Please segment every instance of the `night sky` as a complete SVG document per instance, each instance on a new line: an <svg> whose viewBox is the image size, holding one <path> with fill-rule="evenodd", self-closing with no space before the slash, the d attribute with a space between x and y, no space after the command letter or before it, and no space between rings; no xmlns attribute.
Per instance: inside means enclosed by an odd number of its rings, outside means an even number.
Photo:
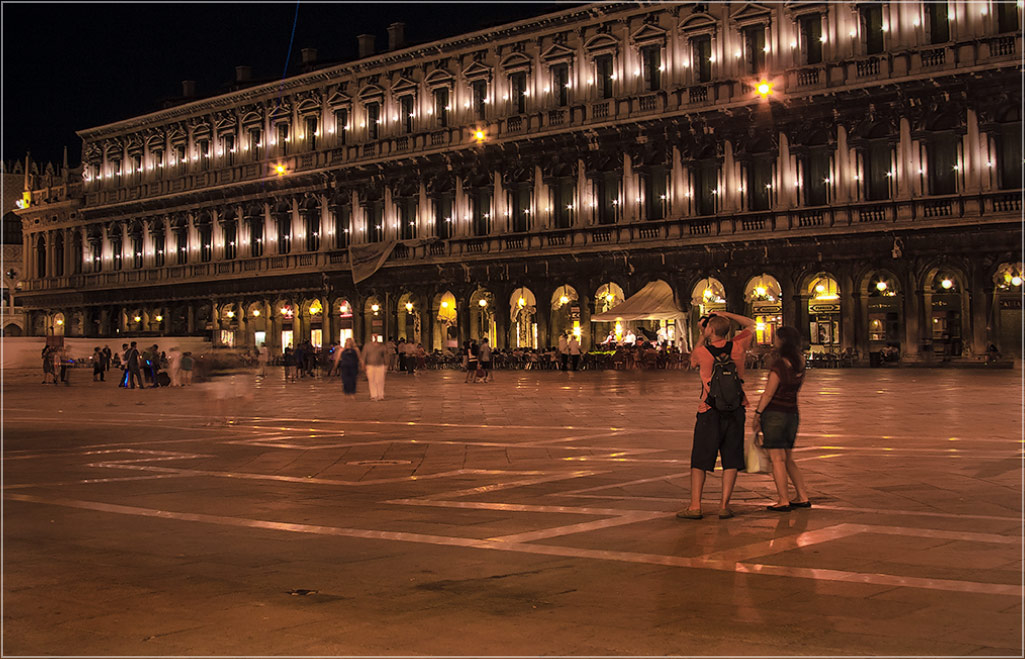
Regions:
<svg viewBox="0 0 1025 659"><path fill-rule="evenodd" d="M233 81L235 65L251 65L254 79L280 78L285 67L296 3L248 4L3 4L3 159L8 162L31 152L34 160L59 162L66 144L72 167L80 162L81 143L73 132L160 109L164 100L181 95L181 80L196 79L198 96L214 95ZM378 53L387 47L387 26L395 21L406 22L406 44L426 42L561 9L571 4L547 2L507 4L460 3L430 4L424 2L396 3L310 4L300 1L288 74L300 73L300 48L317 48L319 61L343 61L356 58L356 34L375 33Z"/></svg>

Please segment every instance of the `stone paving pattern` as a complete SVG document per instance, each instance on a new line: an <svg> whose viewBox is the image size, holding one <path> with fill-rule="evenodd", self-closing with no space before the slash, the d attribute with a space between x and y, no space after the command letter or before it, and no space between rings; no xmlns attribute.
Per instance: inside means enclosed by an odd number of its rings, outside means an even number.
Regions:
<svg viewBox="0 0 1025 659"><path fill-rule="evenodd" d="M122 391L76 370L72 387L42 386L35 372L4 373L3 648L4 654L263 655L395 654L1008 655L1022 654L1022 420L1020 372L821 370L811 372L803 393L798 455L816 507L783 515L763 510L774 492L768 475L740 475L733 520L682 521L673 517L688 495L689 450L699 381L691 372L499 372L493 384L467 385L455 371L388 376L386 402L371 403L363 381L357 400L344 400L337 381L280 382L279 373L258 382L234 425L209 424L209 394L201 389ZM712 477L706 489L706 512L714 513L720 480ZM749 374L749 390L759 389L763 372Z"/></svg>

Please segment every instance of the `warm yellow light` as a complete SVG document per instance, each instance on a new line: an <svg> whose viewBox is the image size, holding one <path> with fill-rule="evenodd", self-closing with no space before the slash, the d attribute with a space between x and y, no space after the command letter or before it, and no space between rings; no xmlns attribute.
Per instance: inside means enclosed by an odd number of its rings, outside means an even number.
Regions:
<svg viewBox="0 0 1025 659"><path fill-rule="evenodd" d="M712 298L713 294L712 290L710 288L706 288L703 293L703 297L704 299L708 299Z"/></svg>
<svg viewBox="0 0 1025 659"><path fill-rule="evenodd" d="M941 281L941 284L942 288L950 290L953 286L953 282L950 278L946 278Z"/></svg>
<svg viewBox="0 0 1025 659"><path fill-rule="evenodd" d="M137 322L141 322L141 317L139 316L134 316L134 321Z"/></svg>
<svg viewBox="0 0 1025 659"><path fill-rule="evenodd" d="M560 304L563 305L568 304L569 300L568 296L564 295L561 295L559 299Z"/></svg>
<svg viewBox="0 0 1025 659"><path fill-rule="evenodd" d="M286 307L281 307L280 310L281 315L286 316L290 316L291 312L290 308Z"/></svg>
<svg viewBox="0 0 1025 659"><path fill-rule="evenodd" d="M886 290L888 286L886 282L884 281L879 281L876 285L877 290L881 291L885 291Z"/></svg>
<svg viewBox="0 0 1025 659"><path fill-rule="evenodd" d="M57 325L60 326L64 324L64 323L63 319L57 319L56 322Z"/></svg>
<svg viewBox="0 0 1025 659"><path fill-rule="evenodd" d="M1011 284L1016 287L1021 285L1023 280L1021 276L1012 276L1011 280Z"/></svg>
<svg viewBox="0 0 1025 659"><path fill-rule="evenodd" d="M518 300L517 304L520 308L525 307L526 303L526 302L525 298L521 296Z"/></svg>
<svg viewBox="0 0 1025 659"><path fill-rule="evenodd" d="M772 87L771 82L763 81L758 84L756 89L759 95L765 97L771 93Z"/></svg>
<svg viewBox="0 0 1025 659"><path fill-rule="evenodd" d="M229 310L226 314L226 315L229 319L235 317L235 312L231 310Z"/></svg>
<svg viewBox="0 0 1025 659"><path fill-rule="evenodd" d="M344 314L348 313L348 307L346 304L342 304L339 309L340 313Z"/></svg>
<svg viewBox="0 0 1025 659"><path fill-rule="evenodd" d="M482 130L478 130L474 132L474 137L478 142L484 140L486 135L484 131Z"/></svg>
<svg viewBox="0 0 1025 659"><path fill-rule="evenodd" d="M375 303L371 307L372 312L376 313L377 312L379 311L380 307L379 305Z"/></svg>
<svg viewBox="0 0 1025 659"><path fill-rule="evenodd" d="M407 312L412 312L413 308L413 304L410 302L408 302L404 305Z"/></svg>
<svg viewBox="0 0 1025 659"><path fill-rule="evenodd" d="M613 293L607 293L605 296L605 300L610 304L614 301L615 297Z"/></svg>
<svg viewBox="0 0 1025 659"><path fill-rule="evenodd" d="M582 329L578 326L577 326L573 328L572 332L575 337L579 339L581 337L582 333Z"/></svg>
<svg viewBox="0 0 1025 659"><path fill-rule="evenodd" d="M487 300L482 298L483 299L480 299L478 303L481 308L486 307L488 304Z"/></svg>
<svg viewBox="0 0 1025 659"><path fill-rule="evenodd" d="M310 306L310 311L311 315L319 315L322 313L323 309L322 305L319 300L315 300Z"/></svg>
<svg viewBox="0 0 1025 659"><path fill-rule="evenodd" d="M767 292L766 288L762 286L758 286L755 291L758 296L765 296Z"/></svg>
<svg viewBox="0 0 1025 659"><path fill-rule="evenodd" d="M819 293L822 293L826 291L826 287L822 284L819 284L815 286L815 291Z"/></svg>
<svg viewBox="0 0 1025 659"><path fill-rule="evenodd" d="M156 321L158 322L162 322L163 320L163 316L161 315L157 315L156 317Z"/></svg>
<svg viewBox="0 0 1025 659"><path fill-rule="evenodd" d="M448 309L450 304L448 301L442 301L440 305L442 309Z"/></svg>
<svg viewBox="0 0 1025 659"><path fill-rule="evenodd" d="M286 168L283 164L279 164L275 166L275 171L278 176L283 176L286 172Z"/></svg>
<svg viewBox="0 0 1025 659"><path fill-rule="evenodd" d="M261 313L259 309L255 309L252 313L253 316L255 317L259 317Z"/></svg>

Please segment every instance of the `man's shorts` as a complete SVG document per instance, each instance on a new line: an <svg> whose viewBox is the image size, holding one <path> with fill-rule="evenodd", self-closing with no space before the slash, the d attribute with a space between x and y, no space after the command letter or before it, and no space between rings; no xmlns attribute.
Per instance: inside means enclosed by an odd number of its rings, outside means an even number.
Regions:
<svg viewBox="0 0 1025 659"><path fill-rule="evenodd" d="M713 409L697 414L691 457L691 467L709 472L714 471L717 455L721 455L722 469L744 469L746 465L743 446L746 409L742 407L732 412L721 412Z"/></svg>

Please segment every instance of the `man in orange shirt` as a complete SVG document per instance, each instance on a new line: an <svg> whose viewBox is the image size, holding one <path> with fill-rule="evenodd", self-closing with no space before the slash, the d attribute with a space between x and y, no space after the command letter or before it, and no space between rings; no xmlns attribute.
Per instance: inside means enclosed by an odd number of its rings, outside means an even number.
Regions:
<svg viewBox="0 0 1025 659"><path fill-rule="evenodd" d="M726 312L717 312L703 319L703 343L691 352L690 367L699 369L702 387L694 433L691 460L691 499L689 508L678 513L678 517L688 519L702 519L701 500L707 472L714 471L717 454L721 457L723 472L722 497L719 517L724 520L734 516L729 503L739 470L745 467L743 442L747 400L741 389L739 404L735 409L724 412L712 397L712 381L717 355L728 354L739 381L743 382L746 353L753 339L752 328L756 323L753 319ZM731 340L727 338L731 329L731 321L737 323L741 329Z"/></svg>

